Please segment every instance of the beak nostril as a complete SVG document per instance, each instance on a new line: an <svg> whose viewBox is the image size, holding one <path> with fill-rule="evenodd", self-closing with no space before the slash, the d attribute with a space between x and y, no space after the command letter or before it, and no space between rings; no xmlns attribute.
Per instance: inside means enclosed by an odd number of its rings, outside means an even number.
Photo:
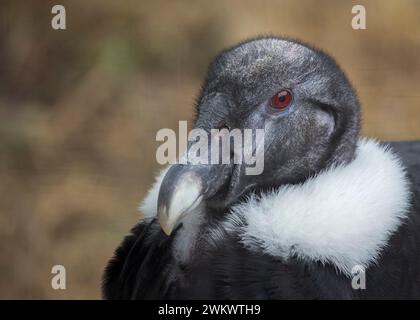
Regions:
<svg viewBox="0 0 420 320"><path fill-rule="evenodd" d="M218 127L218 129L219 131L225 129L229 131L230 131L230 127L226 124L224 123L222 124Z"/></svg>
<svg viewBox="0 0 420 320"><path fill-rule="evenodd" d="M217 156L220 158L218 163L227 164L233 164L235 157L235 142L236 138L230 134L234 133L233 132L230 126L225 123L221 123L216 130L217 132L212 139L212 143L216 143L218 146L218 151ZM232 129L235 130L237 129Z"/></svg>

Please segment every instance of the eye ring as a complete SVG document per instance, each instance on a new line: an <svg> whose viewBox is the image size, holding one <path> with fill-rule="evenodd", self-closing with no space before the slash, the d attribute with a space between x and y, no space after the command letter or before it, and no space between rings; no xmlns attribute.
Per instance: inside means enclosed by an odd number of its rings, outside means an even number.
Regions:
<svg viewBox="0 0 420 320"><path fill-rule="evenodd" d="M291 91L286 89L283 89L271 97L270 102L271 107L278 110L282 110L287 108L291 103L293 97Z"/></svg>

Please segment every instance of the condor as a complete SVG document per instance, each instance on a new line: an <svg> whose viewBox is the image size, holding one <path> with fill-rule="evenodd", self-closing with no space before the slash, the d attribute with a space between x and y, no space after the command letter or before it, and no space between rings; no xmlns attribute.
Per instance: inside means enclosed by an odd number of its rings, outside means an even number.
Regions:
<svg viewBox="0 0 420 320"><path fill-rule="evenodd" d="M123 241L105 269L103 295L107 299L361 299L420 298L420 203L420 142L382 142L359 137L360 117L359 103L355 92L342 70L330 56L305 44L281 38L260 38L236 46L221 53L211 64L197 104L195 127L208 131L215 128L264 129L264 171L259 175L246 175L244 164L204 165L171 165L161 173L141 206L144 218ZM366 270L366 288L361 290L352 289L351 271L357 265Z"/></svg>

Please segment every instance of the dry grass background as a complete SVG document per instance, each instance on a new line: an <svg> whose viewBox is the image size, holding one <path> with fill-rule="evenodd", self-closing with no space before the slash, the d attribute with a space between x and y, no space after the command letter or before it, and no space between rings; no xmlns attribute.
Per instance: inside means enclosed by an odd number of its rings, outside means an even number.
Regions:
<svg viewBox="0 0 420 320"><path fill-rule="evenodd" d="M177 127L177 120L191 119L193 102L210 59L221 49L243 39L261 34L285 35L302 39L330 52L343 67L358 90L363 107L363 134L384 139L420 139L420 1L321 1L317 0L287 1L115 1L83 0L59 1L67 8L67 31L53 31L50 26L51 8L55 2L2 0L0 4L0 298L99 298L101 273L106 262L124 235L139 218L136 208L158 168L155 159L155 132L162 127ZM352 4L365 4L367 11L367 31L354 31L350 26ZM67 270L67 290L55 291L50 288L51 268L55 264L63 264Z"/></svg>

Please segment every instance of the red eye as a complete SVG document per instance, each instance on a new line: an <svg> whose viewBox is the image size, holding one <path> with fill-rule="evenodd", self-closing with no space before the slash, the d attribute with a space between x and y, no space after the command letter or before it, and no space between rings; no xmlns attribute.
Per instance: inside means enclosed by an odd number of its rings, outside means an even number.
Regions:
<svg viewBox="0 0 420 320"><path fill-rule="evenodd" d="M271 106L278 109L283 109L289 106L290 103L292 99L292 97L291 93L287 90L282 90L274 95L271 99Z"/></svg>

